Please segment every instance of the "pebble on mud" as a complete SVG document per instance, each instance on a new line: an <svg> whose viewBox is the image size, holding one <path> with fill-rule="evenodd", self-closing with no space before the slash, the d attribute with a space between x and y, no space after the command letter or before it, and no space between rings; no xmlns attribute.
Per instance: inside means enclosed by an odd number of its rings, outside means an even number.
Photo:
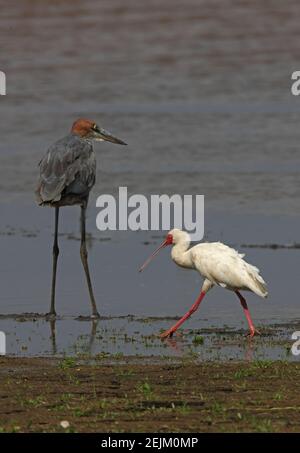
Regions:
<svg viewBox="0 0 300 453"><path fill-rule="evenodd" d="M66 420L64 420L60 422L60 426L65 429L69 428L70 427L70 423Z"/></svg>

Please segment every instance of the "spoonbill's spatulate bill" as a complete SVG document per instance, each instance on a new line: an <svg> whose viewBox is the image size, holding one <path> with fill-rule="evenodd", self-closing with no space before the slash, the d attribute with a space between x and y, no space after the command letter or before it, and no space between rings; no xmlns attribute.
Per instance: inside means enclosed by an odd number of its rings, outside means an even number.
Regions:
<svg viewBox="0 0 300 453"><path fill-rule="evenodd" d="M185 232L178 229L173 229L167 235L165 240L161 245L148 259L139 270L142 271L157 254L163 248L169 245L173 245L171 253L171 257L176 264L184 268L194 269L200 273L204 280L200 294L198 298L187 313L172 327L161 334L161 338L171 337L174 333L198 308L205 295L214 285L218 285L222 287L235 292L239 299L245 313L250 331L248 336L253 337L256 333L260 333L254 327L246 301L239 291L247 290L252 292L263 298L267 297L268 293L266 284L256 267L248 263L243 259L244 255L239 253L234 249L220 242L210 243L201 243L189 249L190 241L190 236Z"/></svg>
<svg viewBox="0 0 300 453"><path fill-rule="evenodd" d="M39 164L40 169L40 173L36 191L37 200L39 205L45 205L55 208L55 228L53 250L53 264L52 279L51 302L49 316L52 318L56 316L55 307L55 295L57 262L59 253L58 242L58 230L59 208L62 206L79 205L81 208L81 244L80 253L87 281L92 307L92 317L99 318L91 281L87 257L86 238L86 231L85 227L86 219L86 210L89 194L95 183L96 175L96 157L93 148L92 141L106 141L121 145L126 145L126 143L115 137L110 133L100 127L92 121L85 119L80 119L75 121L69 134L56 142L51 146Z"/></svg>

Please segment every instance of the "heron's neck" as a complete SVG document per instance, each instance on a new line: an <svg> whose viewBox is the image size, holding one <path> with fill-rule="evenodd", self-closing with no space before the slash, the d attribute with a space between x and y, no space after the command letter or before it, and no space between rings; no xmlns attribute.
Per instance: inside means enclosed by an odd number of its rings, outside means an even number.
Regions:
<svg viewBox="0 0 300 453"><path fill-rule="evenodd" d="M193 268L193 264L190 253L190 250L188 250L190 244L186 241L185 241L180 243L178 243L174 245L171 252L171 256L174 262L180 266L186 268Z"/></svg>

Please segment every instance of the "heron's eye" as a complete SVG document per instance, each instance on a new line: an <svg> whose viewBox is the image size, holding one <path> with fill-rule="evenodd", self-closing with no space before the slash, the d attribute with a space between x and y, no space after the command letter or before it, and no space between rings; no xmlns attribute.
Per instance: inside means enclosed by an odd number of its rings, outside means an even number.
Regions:
<svg viewBox="0 0 300 453"><path fill-rule="evenodd" d="M93 124L92 129L96 131L98 129L96 124Z"/></svg>

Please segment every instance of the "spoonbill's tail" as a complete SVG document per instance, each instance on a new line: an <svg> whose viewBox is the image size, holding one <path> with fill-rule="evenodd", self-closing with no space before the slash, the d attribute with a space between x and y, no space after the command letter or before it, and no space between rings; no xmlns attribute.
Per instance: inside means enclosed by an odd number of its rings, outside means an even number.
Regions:
<svg viewBox="0 0 300 453"><path fill-rule="evenodd" d="M268 295L268 291L266 282L264 280L260 274L258 268L252 265L248 265L249 286L249 287L254 293L261 297L266 298Z"/></svg>

